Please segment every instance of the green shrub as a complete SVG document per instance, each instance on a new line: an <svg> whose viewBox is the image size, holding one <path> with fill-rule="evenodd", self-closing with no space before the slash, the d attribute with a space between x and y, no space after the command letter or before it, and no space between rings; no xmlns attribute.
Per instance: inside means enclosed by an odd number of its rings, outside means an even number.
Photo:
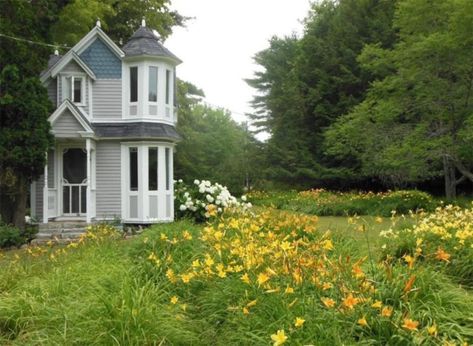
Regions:
<svg viewBox="0 0 473 346"><path fill-rule="evenodd" d="M0 221L0 248L5 248L14 246L18 246L22 245L25 241L24 237L21 233L19 229L11 225L6 224Z"/></svg>
<svg viewBox="0 0 473 346"><path fill-rule="evenodd" d="M203 180L195 180L192 185L187 185L181 179L175 183L175 211L177 218L189 218L198 222L202 222L221 214L228 208L241 208L246 209L251 207L251 203L246 203L246 197L242 196L241 201L231 195L226 186L223 186L217 183L213 184L209 181Z"/></svg>

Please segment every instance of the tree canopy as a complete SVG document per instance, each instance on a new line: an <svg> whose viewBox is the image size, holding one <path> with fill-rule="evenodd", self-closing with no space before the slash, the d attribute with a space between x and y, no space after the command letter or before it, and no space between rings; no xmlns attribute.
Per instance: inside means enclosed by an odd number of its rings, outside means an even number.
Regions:
<svg viewBox="0 0 473 346"><path fill-rule="evenodd" d="M228 111L207 106L200 100L205 94L191 83L178 81L179 117L177 128L182 137L182 141L178 144L175 159L175 178L191 182L195 179L205 179L224 184L235 193L241 192L244 186L253 183L258 174L260 163L257 159L260 150L257 142L245 127L235 122Z"/></svg>
<svg viewBox="0 0 473 346"><path fill-rule="evenodd" d="M353 156L359 160L364 174L379 176L395 185L405 182L416 182L440 175L444 175L447 197L455 197L455 186L467 178L473 181L472 135L473 131L473 36L473 5L469 0L434 2L423 0L399 1L394 24L399 34L399 40L391 50L375 45L367 45L358 59L365 69L380 76L371 86L364 101L350 112L339 119L327 134L329 153L342 157Z"/></svg>

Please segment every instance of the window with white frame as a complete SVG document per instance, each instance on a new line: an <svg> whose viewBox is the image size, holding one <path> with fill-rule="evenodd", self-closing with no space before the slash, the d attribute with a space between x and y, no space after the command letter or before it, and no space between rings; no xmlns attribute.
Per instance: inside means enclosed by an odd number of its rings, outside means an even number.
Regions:
<svg viewBox="0 0 473 346"><path fill-rule="evenodd" d="M74 103L81 105L85 104L85 78L82 76L68 76L63 79L64 83L63 88L64 89L63 96L65 98L67 98Z"/></svg>
<svg viewBox="0 0 473 346"><path fill-rule="evenodd" d="M129 72L130 70L130 102L133 103L138 101L138 67L136 66L131 66Z"/></svg>
<svg viewBox="0 0 473 346"><path fill-rule="evenodd" d="M156 66L149 66L148 77L148 101L151 102L157 102L158 96L158 67Z"/></svg>
<svg viewBox="0 0 473 346"><path fill-rule="evenodd" d="M170 70L166 70L166 83L165 98L165 102L168 106L170 102L171 88L171 72Z"/></svg>

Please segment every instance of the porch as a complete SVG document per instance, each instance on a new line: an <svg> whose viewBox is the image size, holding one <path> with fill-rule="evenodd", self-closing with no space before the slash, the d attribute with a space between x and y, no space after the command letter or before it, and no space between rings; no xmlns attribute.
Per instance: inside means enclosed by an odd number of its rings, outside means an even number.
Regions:
<svg viewBox="0 0 473 346"><path fill-rule="evenodd" d="M38 213L34 208L35 204L32 202L32 215L42 214L42 220L37 220L45 224L52 221L61 222L80 222L89 223L96 217L96 185L95 181L96 161L96 147L95 142L92 138L70 139L66 139L56 138L56 143L55 148L47 153L47 163L44 169L43 183L42 190L42 212ZM32 191L32 201L36 200L35 192L41 192L33 186Z"/></svg>

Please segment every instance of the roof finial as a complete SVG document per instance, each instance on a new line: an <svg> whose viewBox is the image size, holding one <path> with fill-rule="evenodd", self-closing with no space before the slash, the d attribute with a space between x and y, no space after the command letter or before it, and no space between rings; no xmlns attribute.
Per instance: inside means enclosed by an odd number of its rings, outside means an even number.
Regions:
<svg viewBox="0 0 473 346"><path fill-rule="evenodd" d="M59 55L59 53L58 49L55 49L54 51L54 55L57 56Z"/></svg>
<svg viewBox="0 0 473 346"><path fill-rule="evenodd" d="M142 19L141 25L142 27L146 27L146 23L145 18L144 16Z"/></svg>
<svg viewBox="0 0 473 346"><path fill-rule="evenodd" d="M97 27L101 28L101 23L99 18L97 18L96 25Z"/></svg>

